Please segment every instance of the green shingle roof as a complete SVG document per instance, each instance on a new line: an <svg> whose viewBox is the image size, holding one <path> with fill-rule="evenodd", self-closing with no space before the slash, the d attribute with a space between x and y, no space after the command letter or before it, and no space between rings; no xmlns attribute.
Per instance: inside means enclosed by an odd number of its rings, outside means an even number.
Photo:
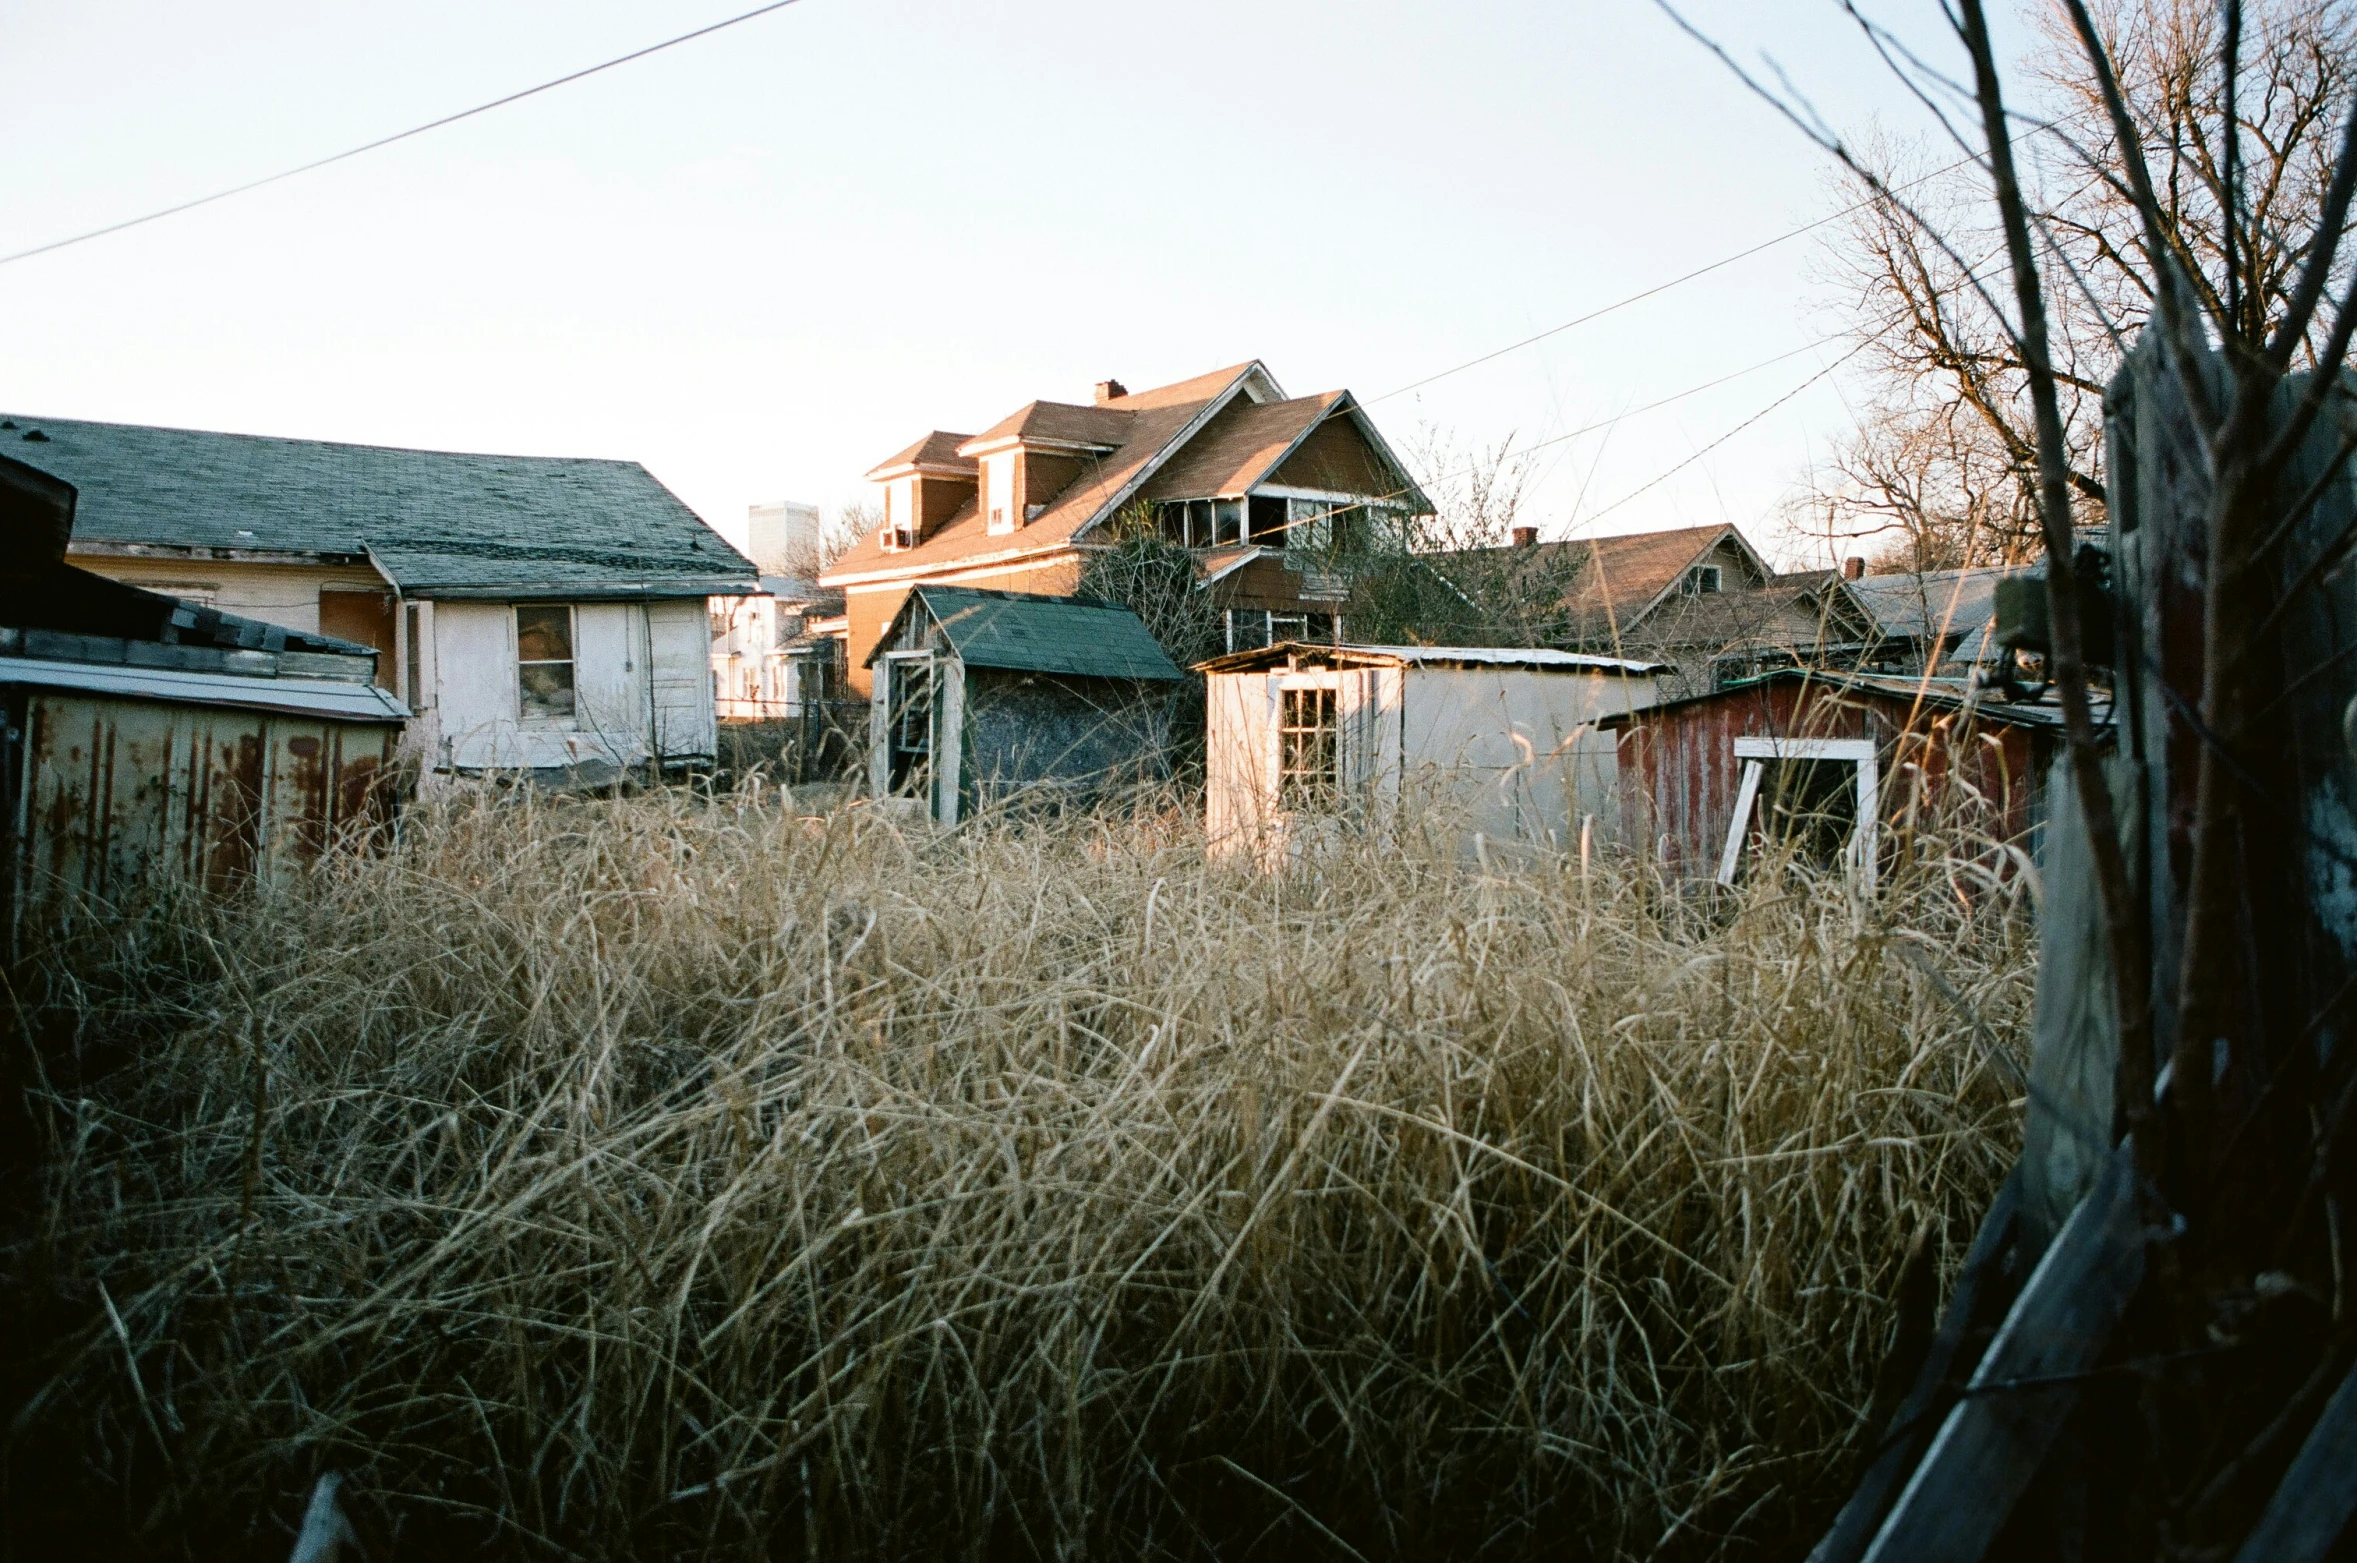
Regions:
<svg viewBox="0 0 2357 1563"><path fill-rule="evenodd" d="M79 493L74 540L372 558L404 593L420 596L689 597L753 592L755 568L637 462L437 452L0 414L0 451L74 485Z"/></svg>
<svg viewBox="0 0 2357 1563"><path fill-rule="evenodd" d="M1183 676L1130 608L1088 598L1033 596L926 584L912 591L912 604L919 599L959 658L969 666L1077 676L1141 680L1181 680ZM879 652L892 641L889 635L879 646Z"/></svg>

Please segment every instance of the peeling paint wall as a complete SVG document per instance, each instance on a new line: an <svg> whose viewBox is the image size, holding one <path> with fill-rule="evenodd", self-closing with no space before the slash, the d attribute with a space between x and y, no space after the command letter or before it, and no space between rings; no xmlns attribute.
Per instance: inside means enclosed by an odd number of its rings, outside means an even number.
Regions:
<svg viewBox="0 0 2357 1563"><path fill-rule="evenodd" d="M575 709L571 717L526 719L521 712L514 604L443 599L429 605L430 654L421 663L433 687L414 740L422 757L433 767L460 770L556 768L602 763L625 769L658 757L667 763L710 759L716 750L716 725L711 687L708 614L705 600L576 604L573 613Z"/></svg>

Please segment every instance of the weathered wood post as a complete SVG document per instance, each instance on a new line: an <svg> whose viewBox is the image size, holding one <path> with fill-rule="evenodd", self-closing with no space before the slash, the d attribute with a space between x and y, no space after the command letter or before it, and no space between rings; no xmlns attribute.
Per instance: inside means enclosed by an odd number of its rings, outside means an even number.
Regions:
<svg viewBox="0 0 2357 1563"><path fill-rule="evenodd" d="M2235 489L2188 401L2187 373L2213 408L2234 394L2225 363L2207 354L2167 353L2153 331L2133 351L2107 396L2110 594L2082 617L2111 623L2090 654L2111 670L2114 747L2107 766L2150 966L2156 1106L2149 1144L2125 1147L2120 1032L2087 835L2066 769L2058 764L2043 858L2044 916L2025 1155L1976 1244L1908 1401L1814 1559L1816 1563L2012 1557L2155 1557L2162 1542L2246 1543L2279 1558L2319 1558L2357 1507L2357 1474L2332 1452L2357 1446L2357 1389L2339 1392L2357 1312L2357 1255L2341 1198L2354 1173L2344 1147L2357 1088L2357 750L2357 590L2348 573L2357 509L2347 465L2357 441L2357 398L2336 386L2295 454L2266 490ZM2282 382L2257 448L2283 435L2309 381ZM2219 722L2200 715L2221 687L2235 692ZM2214 536L2240 537L2234 559L2212 558Z"/></svg>

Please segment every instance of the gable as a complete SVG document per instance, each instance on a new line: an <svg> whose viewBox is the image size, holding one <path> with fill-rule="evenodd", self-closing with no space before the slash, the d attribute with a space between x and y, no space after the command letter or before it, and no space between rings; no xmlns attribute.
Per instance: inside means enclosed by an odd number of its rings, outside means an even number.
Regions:
<svg viewBox="0 0 2357 1563"><path fill-rule="evenodd" d="M1332 415L1316 426L1268 480L1275 485L1373 497L1405 497L1405 479L1374 449L1352 418Z"/></svg>

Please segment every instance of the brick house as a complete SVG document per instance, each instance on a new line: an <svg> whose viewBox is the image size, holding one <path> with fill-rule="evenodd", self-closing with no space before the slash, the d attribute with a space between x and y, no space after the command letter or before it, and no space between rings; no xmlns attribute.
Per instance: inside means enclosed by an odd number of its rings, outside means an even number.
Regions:
<svg viewBox="0 0 2357 1563"><path fill-rule="evenodd" d="M820 583L846 594L846 668L856 693L868 694L869 658L915 585L936 584L1049 596L1073 595L1090 552L1109 546L1123 521L1145 523L1196 553L1201 582L1223 608L1229 650L1289 639L1331 639L1349 589L1348 560L1375 532L1432 508L1348 390L1289 398L1258 361L1136 393L1113 381L1100 382L1089 405L1034 401L977 435L931 431L866 474L882 493L883 524L828 567Z"/></svg>

